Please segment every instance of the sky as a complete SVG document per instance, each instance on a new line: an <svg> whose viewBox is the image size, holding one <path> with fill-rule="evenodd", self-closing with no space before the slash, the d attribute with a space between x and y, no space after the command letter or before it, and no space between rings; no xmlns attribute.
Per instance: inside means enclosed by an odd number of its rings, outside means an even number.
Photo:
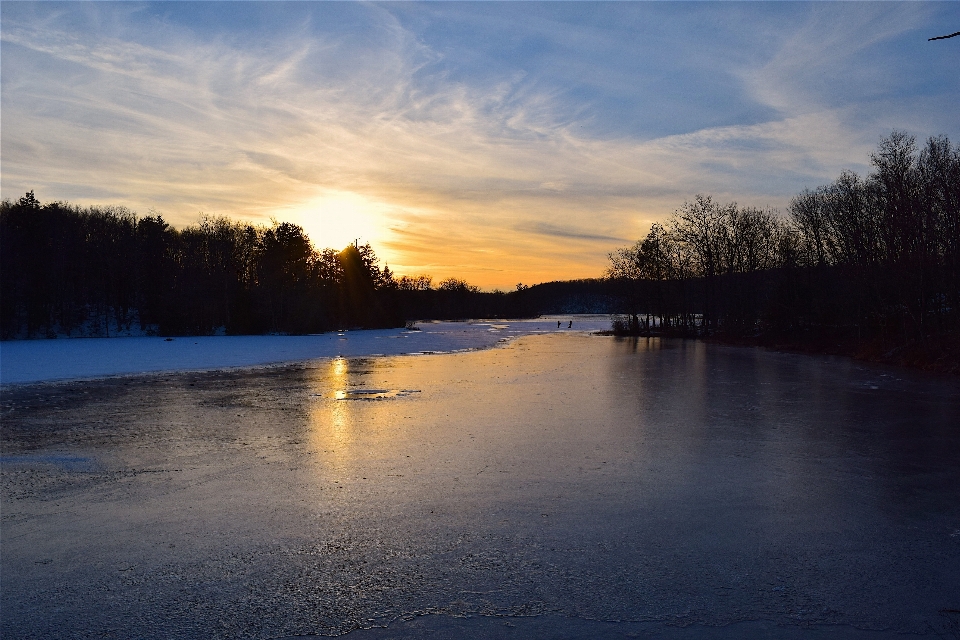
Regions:
<svg viewBox="0 0 960 640"><path fill-rule="evenodd" d="M457 277L487 289L602 275L610 251L633 242L697 194L783 212L794 194L830 182L845 168L865 174L877 142L896 128L917 136L945 135L960 143L960 38L930 42L928 38L960 31L960 3L622 2L159 2L5 2L0 3L0 196L15 200L31 189L41 201L126 206L141 215L159 214L179 228L196 223L203 214L267 224L273 219L301 224L318 248L368 242L397 274Z"/></svg>

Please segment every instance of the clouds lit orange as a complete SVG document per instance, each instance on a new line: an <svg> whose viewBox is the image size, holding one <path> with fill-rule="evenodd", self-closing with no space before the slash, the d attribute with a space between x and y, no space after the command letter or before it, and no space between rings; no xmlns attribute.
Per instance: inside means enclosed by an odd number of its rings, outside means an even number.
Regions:
<svg viewBox="0 0 960 640"><path fill-rule="evenodd" d="M736 5L622 4L454 4L230 3L88 4L4 3L2 30L2 196L14 199L33 189L40 199L128 206L143 215L154 209L178 227L196 222L200 213L266 223L271 217L301 224L317 245L340 248L355 239L371 243L396 272L461 277L487 288L600 275L611 249L631 242L697 192L760 207L782 207L799 190L821 184L845 168L862 171L871 151L893 125L922 137L932 132L960 137L952 105L959 94L953 58L924 39L957 11L949 4Z"/></svg>

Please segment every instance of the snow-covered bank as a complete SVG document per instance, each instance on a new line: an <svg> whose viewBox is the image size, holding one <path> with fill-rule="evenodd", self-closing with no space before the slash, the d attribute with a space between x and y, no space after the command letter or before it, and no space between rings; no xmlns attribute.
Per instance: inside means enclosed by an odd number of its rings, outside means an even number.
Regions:
<svg viewBox="0 0 960 640"><path fill-rule="evenodd" d="M610 329L610 317L605 315L573 316L544 317L532 320L449 322L426 322L418 325L419 330L404 329L347 331L305 336L209 336L168 339L155 337L99 338L10 341L0 343L0 384L17 384L177 370L207 370L309 360L319 358L409 354L427 352L446 352L489 347L510 338L536 333L585 332Z"/></svg>

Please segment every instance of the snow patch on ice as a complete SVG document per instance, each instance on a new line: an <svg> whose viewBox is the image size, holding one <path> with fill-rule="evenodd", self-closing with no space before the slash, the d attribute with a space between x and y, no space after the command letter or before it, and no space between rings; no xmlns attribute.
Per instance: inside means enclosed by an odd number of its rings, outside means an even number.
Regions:
<svg viewBox="0 0 960 640"><path fill-rule="evenodd" d="M604 315L562 315L526 320L417 323L416 329L360 330L301 336L209 336L168 339L156 337L79 338L7 341L0 343L0 384L17 384L138 374L164 371L207 370L264 365L327 358L384 355L448 353L491 347L520 336L547 333L581 333L609 329L611 317Z"/></svg>

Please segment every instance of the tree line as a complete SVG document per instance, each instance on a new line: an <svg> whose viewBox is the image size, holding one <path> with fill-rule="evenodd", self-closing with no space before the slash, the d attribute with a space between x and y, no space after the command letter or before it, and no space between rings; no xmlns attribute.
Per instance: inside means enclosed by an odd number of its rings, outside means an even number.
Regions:
<svg viewBox="0 0 960 640"><path fill-rule="evenodd" d="M379 261L371 245L316 250L302 228L284 221L261 226L208 215L194 225L175 230L156 212L142 218L124 207L81 207L62 202L40 203L31 191L15 202L0 202L0 335L3 339L65 335L104 335L133 329L162 335L306 333L357 327L395 327L416 319L532 317L544 313L623 313L620 332L733 336L780 336L790 341L869 342L898 345L960 335L960 149L943 136L931 138L922 146L905 133L895 132L883 140L871 158L873 169L865 178L847 170L830 184L794 196L786 213L716 202L709 196L696 196L634 245L614 251L603 279L546 283L505 292L485 292L455 277L435 284L429 275L396 275Z"/></svg>
<svg viewBox="0 0 960 640"><path fill-rule="evenodd" d="M124 207L81 207L62 202L39 203L32 191L15 202L0 202L0 334L4 339L66 335L101 335L129 331L172 335L201 335L224 331L231 334L308 333L355 327L369 328L402 326L406 320L421 318L496 317L520 310L501 293L485 293L461 279L449 278L435 285L429 275L395 277L387 265L382 267L370 244L316 250L302 227L282 221L260 226L220 217L203 216L198 224L177 230L157 214L140 217Z"/></svg>
<svg viewBox="0 0 960 640"><path fill-rule="evenodd" d="M633 282L632 292L623 299L629 315L617 328L626 332L662 331L695 335L789 335L901 344L960 334L960 150L944 136L932 137L920 148L912 136L896 131L882 141L871 157L872 170L865 178L846 170L831 184L803 191L792 199L785 216L773 211L716 202L709 196L699 196L681 206L665 223L653 225L648 235L634 245L611 252L607 278Z"/></svg>

